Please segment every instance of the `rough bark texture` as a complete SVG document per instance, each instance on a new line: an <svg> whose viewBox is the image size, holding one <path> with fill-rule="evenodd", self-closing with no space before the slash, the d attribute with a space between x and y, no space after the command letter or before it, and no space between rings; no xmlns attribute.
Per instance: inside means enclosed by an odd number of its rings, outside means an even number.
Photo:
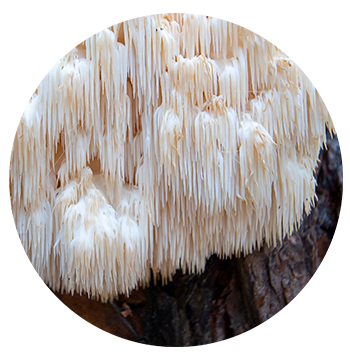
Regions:
<svg viewBox="0 0 350 360"><path fill-rule="evenodd" d="M97 301L90 300L85 296L62 294L55 293L57 297L76 313L92 324L110 333L129 340L163 346L187 346L211 343L232 337L251 329L272 317L292 300L303 288L314 274L324 257L331 242L336 226L340 210L342 191L342 166L339 145L336 138L328 141L328 150L322 151L320 156L321 162L316 174L318 181L318 203L309 216L305 218L300 229L287 239L277 248L273 249L265 247L246 257L223 260L214 255L208 261L204 274L194 275L176 273L172 282L165 286L158 284L132 292L129 298L122 296L112 304L103 304Z"/></svg>

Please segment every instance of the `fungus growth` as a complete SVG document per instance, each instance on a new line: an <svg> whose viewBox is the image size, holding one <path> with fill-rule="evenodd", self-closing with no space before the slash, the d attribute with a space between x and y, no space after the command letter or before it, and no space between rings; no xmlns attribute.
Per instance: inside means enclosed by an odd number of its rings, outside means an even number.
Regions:
<svg viewBox="0 0 350 360"><path fill-rule="evenodd" d="M23 114L14 141L10 169L11 202L16 225L25 250L39 275L54 290L83 293L106 302L121 293L127 294L136 287L148 285L152 271L166 282L178 268L191 272L201 272L209 255L215 253L222 257L246 255L265 244L275 246L301 224L304 213L308 214L315 202L315 170L320 150L326 140L327 127L332 134L333 127L328 111L313 85L293 61L272 44L248 30L228 22L204 16L168 14L133 19L101 31L77 46L57 63L38 86Z"/></svg>

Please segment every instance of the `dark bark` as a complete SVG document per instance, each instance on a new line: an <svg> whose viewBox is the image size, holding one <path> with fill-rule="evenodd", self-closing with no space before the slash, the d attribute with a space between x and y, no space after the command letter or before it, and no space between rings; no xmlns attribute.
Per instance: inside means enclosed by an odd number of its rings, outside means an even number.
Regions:
<svg viewBox="0 0 350 360"><path fill-rule="evenodd" d="M305 218L300 229L275 249L265 247L245 257L223 260L214 255L208 260L205 271L198 275L183 274L179 270L175 275L173 281L164 287L159 284L132 292L129 298L122 296L112 304L103 304L78 295L56 294L67 306L87 321L108 332L126 339L160 346L187 346L211 343L238 335L262 323L274 315L290 302L303 288L314 274L324 257L331 242L336 226L340 210L342 191L342 166L339 145L337 139L328 140L328 150L322 151L320 157L321 161L317 172L318 186L317 190L318 202L310 215Z"/></svg>

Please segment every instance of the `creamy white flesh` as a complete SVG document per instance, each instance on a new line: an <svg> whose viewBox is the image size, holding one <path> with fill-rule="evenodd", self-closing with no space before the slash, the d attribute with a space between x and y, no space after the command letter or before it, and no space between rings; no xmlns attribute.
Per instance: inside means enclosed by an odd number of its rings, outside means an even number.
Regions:
<svg viewBox="0 0 350 360"><path fill-rule="evenodd" d="M12 205L17 228L26 252L41 277L55 290L84 293L105 301L149 282L151 269L167 281L178 268L198 273L204 269L206 260L213 252L223 257L250 253L265 243L274 246L300 224L304 212L308 214L315 200L315 180L313 175L320 149L325 141L327 126L331 132L333 126L326 108L312 84L296 65L281 51L258 35L231 23L208 17L176 14L152 16L131 20L100 32L75 48L54 66L41 83L26 108L15 137L10 170Z"/></svg>

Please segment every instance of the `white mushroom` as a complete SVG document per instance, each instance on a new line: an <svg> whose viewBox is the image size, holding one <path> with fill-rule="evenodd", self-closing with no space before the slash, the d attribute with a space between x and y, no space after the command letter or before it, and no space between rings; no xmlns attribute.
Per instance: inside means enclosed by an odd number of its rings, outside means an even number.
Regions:
<svg viewBox="0 0 350 360"><path fill-rule="evenodd" d="M324 103L311 83L294 62L273 45L257 35L234 24L204 16L169 14L134 19L101 31L76 47L56 64L40 84L24 112L14 142L10 171L12 206L18 232L29 258L44 281L55 290L83 293L105 301L149 282L151 270L166 282L178 268L192 272L202 272L207 258L214 253L222 257L246 255L264 244L275 246L301 224L304 213L308 214L315 202L315 170L320 150L325 142L327 128L332 134L333 125Z"/></svg>

